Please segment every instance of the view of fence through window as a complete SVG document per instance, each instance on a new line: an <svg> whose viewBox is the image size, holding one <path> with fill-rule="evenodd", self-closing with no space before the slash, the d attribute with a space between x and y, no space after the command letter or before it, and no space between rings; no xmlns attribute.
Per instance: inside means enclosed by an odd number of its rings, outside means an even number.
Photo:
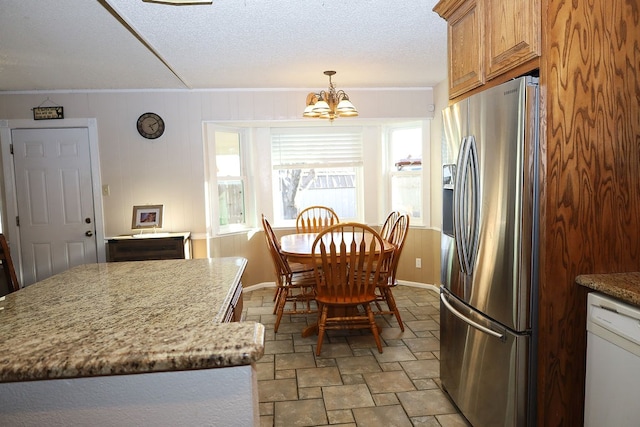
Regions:
<svg viewBox="0 0 640 427"><path fill-rule="evenodd" d="M337 127L329 128L272 128L271 141L274 192L273 196L274 216L275 220L287 222L294 220L302 209L314 205L324 205L332 208L341 219L357 219L363 216L358 203L361 199L362 153L362 128Z"/></svg>
<svg viewBox="0 0 640 427"><path fill-rule="evenodd" d="M240 134L236 132L224 132L218 131L215 133L216 143L216 163L218 190L218 205L220 226L228 226L234 224L243 224L245 220L244 183L243 177L240 144Z"/></svg>
<svg viewBox="0 0 640 427"><path fill-rule="evenodd" d="M226 181L218 183L219 202L220 222L221 226L233 224L240 224L244 223L244 210L243 183L240 181Z"/></svg>
<svg viewBox="0 0 640 427"><path fill-rule="evenodd" d="M283 219L288 220L295 219L298 213L307 206L318 205L329 206L337 213L340 218L355 218L357 214L356 172L354 168L315 168L311 169L285 169L279 170L279 185L282 204Z"/></svg>

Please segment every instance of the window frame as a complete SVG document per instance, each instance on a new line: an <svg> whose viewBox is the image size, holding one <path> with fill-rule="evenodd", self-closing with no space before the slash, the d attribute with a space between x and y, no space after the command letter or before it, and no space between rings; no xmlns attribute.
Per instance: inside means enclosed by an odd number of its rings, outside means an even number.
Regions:
<svg viewBox="0 0 640 427"><path fill-rule="evenodd" d="M431 159L430 152L430 120L419 120L385 125L383 133L384 137L384 150L382 171L384 171L384 178L386 182L386 190L384 200L385 211L389 212L396 209L393 204L393 182L394 177L414 177L419 176L421 185L420 194L421 198L420 202L421 216L417 217L413 216L411 212L411 226L427 226L430 222L430 190L428 179L430 176L430 163ZM421 170L396 170L394 163L395 160L392 155L393 133L397 131L417 128L421 129L422 141Z"/></svg>
<svg viewBox="0 0 640 427"><path fill-rule="evenodd" d="M272 214L274 225L281 227L295 227L295 219L285 219L283 210L276 199L281 194L278 170L305 169L353 169L355 173L355 206L356 214L352 217L347 217L339 214L341 221L363 221L365 208L363 201L365 189L364 174L364 130L362 126L348 126L332 126L328 133L326 128L317 126L299 127L274 126L270 127L269 143L271 152L271 171L272 175L271 184ZM347 134L353 149L357 143L357 153L350 151L345 157L349 157L349 160L337 159L328 156L323 160L317 161L314 157L298 161L299 157L306 157L307 152L303 156L294 156L297 160L291 162L288 168L287 163L273 158L275 154L280 152L278 148L274 148L274 139L284 135L301 136L301 141L307 138L311 140L320 139L324 136L329 135L333 136ZM295 150L295 142L288 146ZM304 160L311 160L308 164Z"/></svg>
<svg viewBox="0 0 640 427"><path fill-rule="evenodd" d="M205 147L205 174L206 218L207 234L211 236L222 236L245 231L252 228L255 216L255 208L252 202L253 187L248 172L250 144L249 131L246 127L223 125L212 123L205 123L206 142ZM219 182L241 181L243 190L242 196L244 207L244 222L220 226ZM221 132L237 134L239 143L240 176L219 177L217 171L216 134Z"/></svg>
<svg viewBox="0 0 640 427"><path fill-rule="evenodd" d="M260 229L259 218L261 214L265 214L275 228L295 228L295 221L275 221L274 194L278 191L277 182L273 177L271 141L271 133L273 128L284 128L319 127L318 122L300 121L229 121L205 121L203 133L205 134L205 180L207 235L211 237L225 235L235 232L221 233L212 219L211 212L218 212L212 207L211 200L217 203L217 181L210 178L209 165L211 156L215 159L215 151L211 154L211 135L215 129L226 131L233 130L241 133L241 148L245 180L245 231ZM432 149L430 131L431 121L428 117L405 120L350 121L344 127L357 129L361 132L363 153L362 164L358 169L357 176L360 186L357 203L359 214L359 218L343 219L381 225L391 208L391 185L388 144L389 138L389 130L409 126L422 126L423 149L422 172L422 220L421 224L412 217L411 227L432 227L431 222L432 197L436 196L432 183L432 150L439 150L439 145Z"/></svg>

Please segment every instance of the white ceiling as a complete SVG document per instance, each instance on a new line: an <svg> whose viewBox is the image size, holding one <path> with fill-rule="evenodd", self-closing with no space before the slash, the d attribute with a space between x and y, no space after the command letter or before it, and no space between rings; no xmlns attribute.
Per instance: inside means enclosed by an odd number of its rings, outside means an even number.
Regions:
<svg viewBox="0 0 640 427"><path fill-rule="evenodd" d="M212 5L176 6L132 0L0 0L0 91L126 89L288 88L315 88L328 82L323 70L337 70L333 80L339 88L398 87L432 87L446 78L446 22L431 10L438 0L214 0Z"/></svg>

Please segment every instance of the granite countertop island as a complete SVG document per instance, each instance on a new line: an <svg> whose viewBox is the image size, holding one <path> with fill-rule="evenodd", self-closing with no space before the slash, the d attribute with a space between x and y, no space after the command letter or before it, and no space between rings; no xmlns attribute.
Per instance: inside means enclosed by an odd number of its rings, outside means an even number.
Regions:
<svg viewBox="0 0 640 427"><path fill-rule="evenodd" d="M239 394L249 394L249 407L258 401L254 363L262 357L264 350L264 326L255 322L222 323L231 301L238 290L246 262L245 258L221 258L216 259L172 260L89 264L76 267L8 295L0 300L0 397L0 418L23 422L31 408L6 409L15 396L22 396L27 386L30 393L40 394L39 384L46 390L56 383L58 388L46 393L48 401L59 393L71 395L76 389L61 391L70 384L80 384L79 400L86 400L87 393L96 392L96 405L100 406L112 397L103 395L112 387L116 401L122 403L135 399L142 392L146 395L141 405L152 405L148 412L155 418L136 418L141 407L126 403L133 415L123 409L127 421L142 425L158 422L199 423L204 420L185 418L170 406L202 383L203 390L197 392L199 402L207 392L213 396L206 407L229 406L228 398L243 380L249 384ZM149 400L149 393L156 393L156 389L182 389L177 396L161 396ZM65 418L61 424L83 422L75 418ZM158 379L170 374L164 386L158 385ZM86 403L78 413L86 417ZM113 421L113 411L109 411L108 423ZM83 389L94 380L91 391ZM69 402L61 402L60 406L66 410ZM215 418L228 425L229 419ZM132 396L124 400L128 388ZM93 425L100 418L90 418ZM240 380L234 376L243 371ZM189 414L201 410L195 407ZM209 417L205 421L216 421Z"/></svg>
<svg viewBox="0 0 640 427"><path fill-rule="evenodd" d="M613 297L633 305L640 306L640 272L630 272L627 273L593 274L585 275L581 275L576 278L576 282L580 285Z"/></svg>

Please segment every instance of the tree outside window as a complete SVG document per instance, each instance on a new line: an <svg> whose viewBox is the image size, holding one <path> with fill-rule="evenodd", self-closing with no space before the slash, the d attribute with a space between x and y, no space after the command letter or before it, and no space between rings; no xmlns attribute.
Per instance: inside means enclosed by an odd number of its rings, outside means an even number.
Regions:
<svg viewBox="0 0 640 427"><path fill-rule="evenodd" d="M301 210L312 205L324 205L332 208L341 219L355 219L360 217L358 202L358 197L362 160L361 130L333 129L328 132L326 128L320 130L312 128L303 129L276 129L272 131L272 160L274 183L274 215L277 221L286 223L293 221Z"/></svg>

